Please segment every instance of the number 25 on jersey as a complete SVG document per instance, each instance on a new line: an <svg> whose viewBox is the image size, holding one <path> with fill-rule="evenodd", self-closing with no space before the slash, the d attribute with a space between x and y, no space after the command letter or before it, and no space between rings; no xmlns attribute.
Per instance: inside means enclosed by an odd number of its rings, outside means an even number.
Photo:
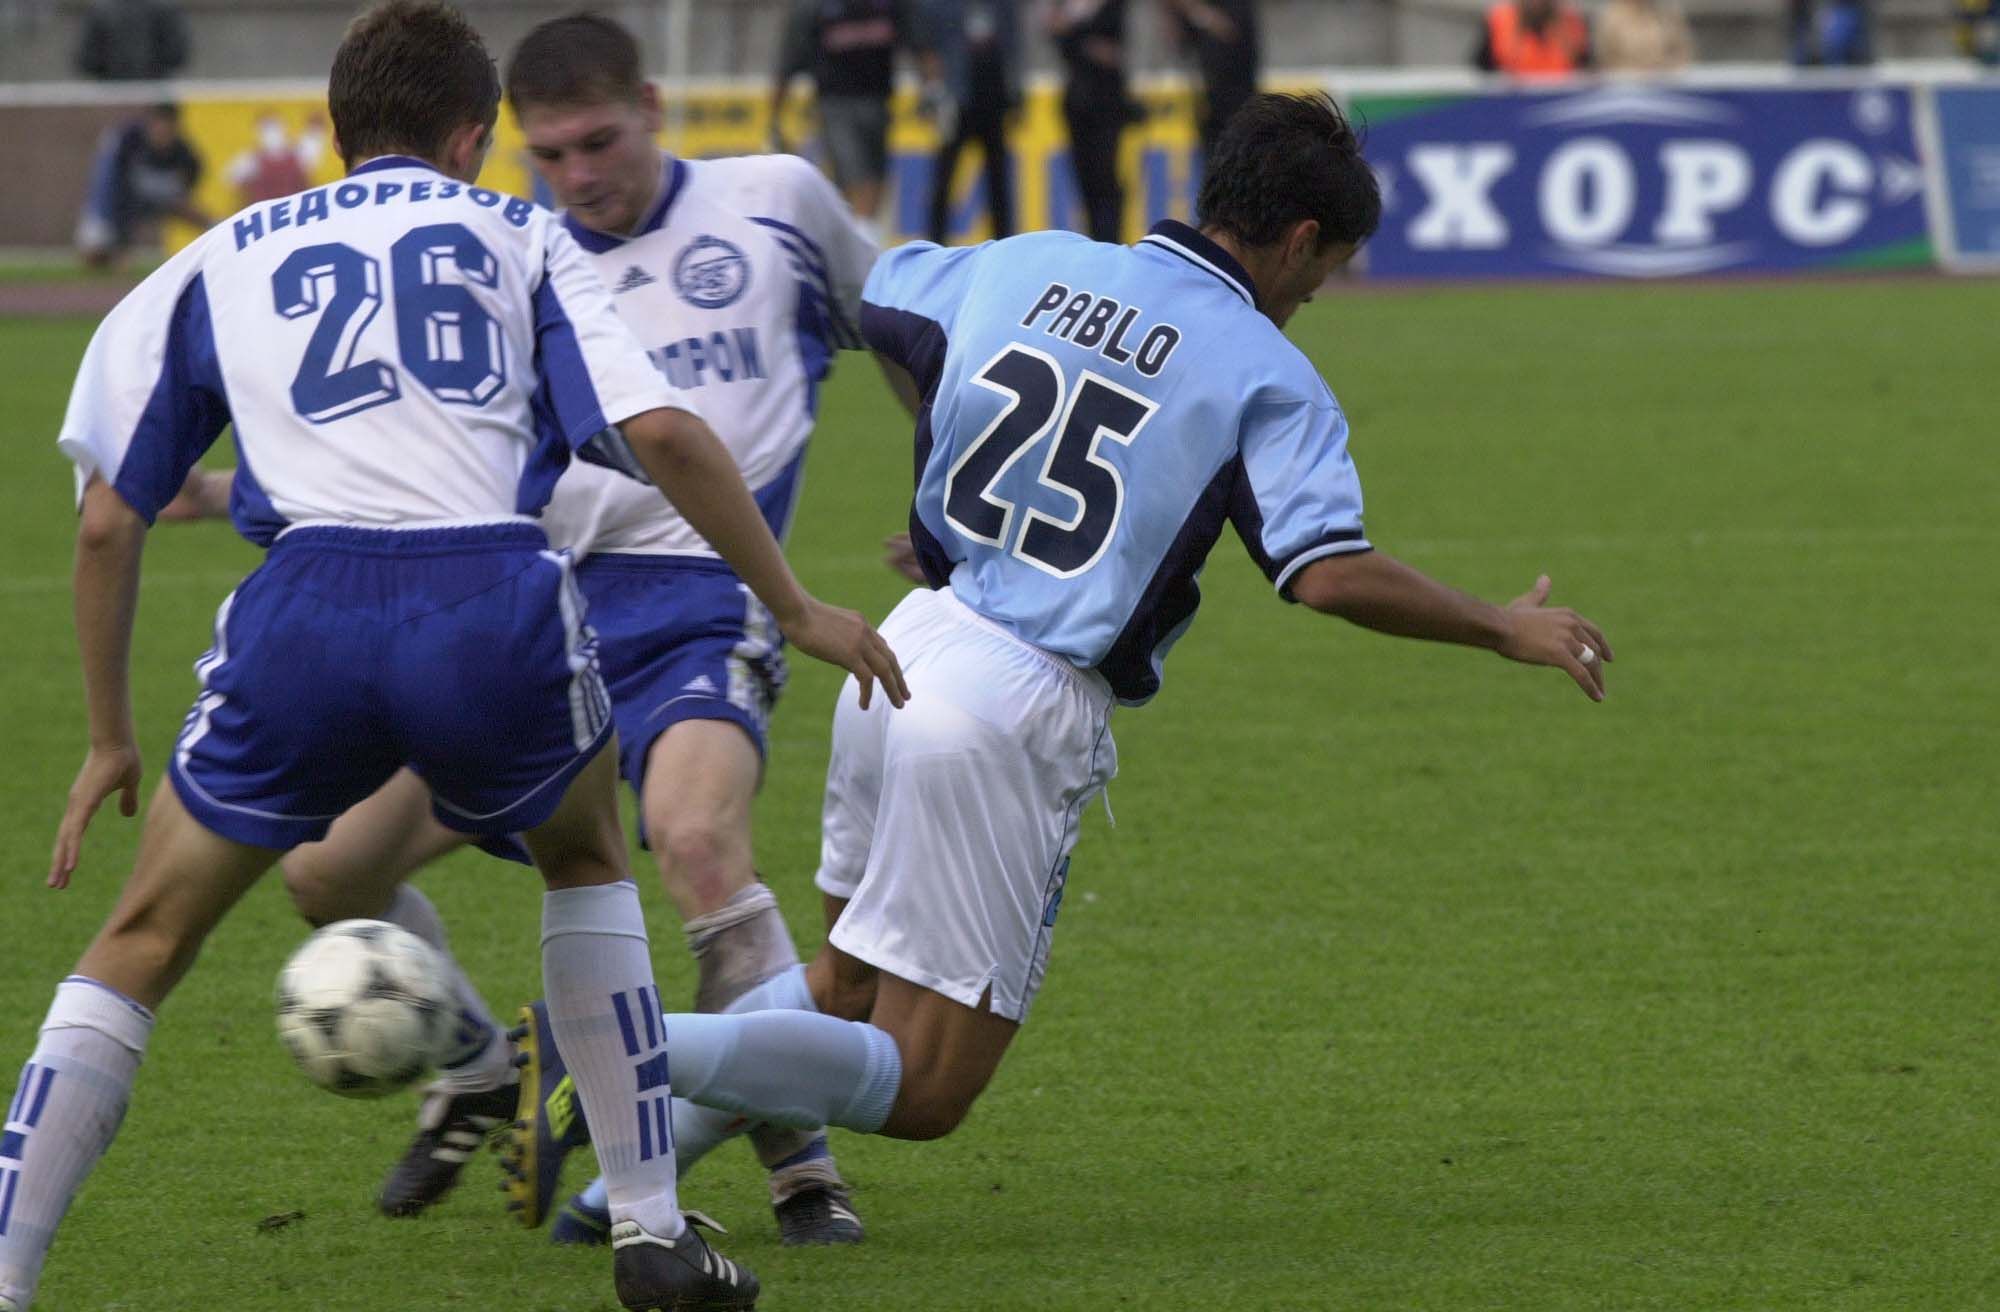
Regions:
<svg viewBox="0 0 2000 1312"><path fill-rule="evenodd" d="M1002 350L975 376L974 383L1007 398L1003 410L954 461L945 479L945 516L951 526L966 537L997 548L1054 577L1071 578L1086 572L1102 558L1118 527L1126 489L1116 467L1099 452L1104 440L1130 444L1158 408L1157 403L1087 369L1071 388L1059 363L1047 353L1016 343ZM995 489L1008 470L1053 431L1037 482L1072 502L1074 511L1064 518L1021 506L996 494Z"/></svg>

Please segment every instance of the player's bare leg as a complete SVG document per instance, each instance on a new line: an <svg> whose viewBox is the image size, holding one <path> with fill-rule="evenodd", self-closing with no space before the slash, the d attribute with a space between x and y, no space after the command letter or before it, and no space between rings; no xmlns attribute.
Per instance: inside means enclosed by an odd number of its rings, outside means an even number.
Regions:
<svg viewBox="0 0 2000 1312"><path fill-rule="evenodd" d="M979 1007L970 1007L887 972L879 972L877 1000L869 1021L895 1038L903 1060L902 1080L892 1110L878 1133L898 1139L925 1140L943 1137L958 1127L991 1079L1020 1024L988 1010L989 997Z"/></svg>
<svg viewBox="0 0 2000 1312"><path fill-rule="evenodd" d="M698 969L695 1010L709 1013L777 1007L811 1010L814 1003L776 898L756 877L752 856L752 808L764 764L753 742L738 724L725 720L691 719L673 724L655 740L647 756L642 812L647 838L668 895L680 912ZM746 1132L770 1179L772 1203L785 1244L858 1243L865 1235L822 1131L754 1124ZM678 1158L683 1172L720 1141L745 1131L747 1121L734 1113L690 1107L675 1119ZM594 1185L568 1202L551 1233L556 1242L598 1243L605 1230L602 1189ZM551 1190L556 1156L543 1163Z"/></svg>
<svg viewBox="0 0 2000 1312"><path fill-rule="evenodd" d="M807 983L817 1009L825 1014L849 1020L866 1020L874 1010L880 973L875 967L840 950L830 940L831 931L847 905L847 899L822 892L826 928L829 935L807 967Z"/></svg>
<svg viewBox="0 0 2000 1312"><path fill-rule="evenodd" d="M413 1216L442 1199L456 1184L465 1166L487 1138L514 1119L518 1077L503 1029L451 954L443 923L427 897L409 879L426 864L469 843L468 837L439 823L432 812L430 787L405 768L374 794L336 820L323 840L294 849L281 862L286 887L302 917L315 926L352 918L384 919L410 931L435 948L451 976L460 1017L453 1052L440 1063L439 1077L425 1091L416 1135L381 1187L377 1203L388 1216Z"/></svg>
<svg viewBox="0 0 2000 1312"><path fill-rule="evenodd" d="M655 1023L659 1005L636 887L630 882L615 801L616 752L604 749L577 777L552 817L523 836L548 886L541 929L547 1026L564 1051L579 1103L595 1131L594 1146L607 1183L618 1294L626 1307L750 1306L758 1294L755 1277L712 1252L679 1211L670 1116L666 1028Z"/></svg>
<svg viewBox="0 0 2000 1312"><path fill-rule="evenodd" d="M28 1307L53 1233L69 1202L116 1133L153 1025L153 1014L191 967L206 936L276 859L276 851L237 844L211 833L188 814L171 785L163 781L152 799L134 868L113 911L57 993L12 1101L0 1147L0 1306Z"/></svg>

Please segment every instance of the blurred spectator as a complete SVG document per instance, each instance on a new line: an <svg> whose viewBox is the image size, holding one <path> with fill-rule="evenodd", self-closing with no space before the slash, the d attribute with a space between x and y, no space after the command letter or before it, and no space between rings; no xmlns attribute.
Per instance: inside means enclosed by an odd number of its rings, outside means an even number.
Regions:
<svg viewBox="0 0 2000 1312"><path fill-rule="evenodd" d="M1479 45L1474 52L1474 65L1480 69L1525 78L1561 78L1591 66L1591 56L1588 29L1582 16L1562 0L1501 0L1488 9Z"/></svg>
<svg viewBox="0 0 2000 1312"><path fill-rule="evenodd" d="M1257 0L1163 0L1170 12L1178 18L1183 38L1192 46L1202 78L1204 97L1199 123L1203 159L1210 155L1221 132L1239 108L1256 93L1260 60Z"/></svg>
<svg viewBox="0 0 2000 1312"><path fill-rule="evenodd" d="M1989 67L2000 64L2000 0L1958 0L1954 19L1954 36L1958 49L1964 54Z"/></svg>
<svg viewBox="0 0 2000 1312"><path fill-rule="evenodd" d="M793 76L810 73L815 85L821 137L835 182L856 214L873 227L882 201L887 168L888 101L893 89L895 52L898 46L914 47L916 33L910 0L791 0L771 101L772 149L787 150L781 128L781 111Z"/></svg>
<svg viewBox="0 0 2000 1312"><path fill-rule="evenodd" d="M106 132L93 165L90 188L75 236L82 259L94 268L109 265L135 244L157 241L160 221L172 217L205 229L212 219L196 206L191 196L202 174L202 162L181 133L178 108L170 103L151 107L139 117Z"/></svg>
<svg viewBox="0 0 2000 1312"><path fill-rule="evenodd" d="M1680 69L1694 58L1690 25L1675 0L1609 0L1595 20L1594 55L1598 67L1608 72L1662 72Z"/></svg>
<svg viewBox="0 0 2000 1312"><path fill-rule="evenodd" d="M1125 68L1126 0L1054 0L1045 21L1061 55L1067 76L1062 100L1073 168L1087 217L1087 231L1095 241L1116 242L1122 240L1123 190L1118 171L1118 148L1124 129L1144 114L1127 96Z"/></svg>
<svg viewBox="0 0 2000 1312"><path fill-rule="evenodd" d="M995 239L1013 235L1014 223L1011 163L1006 144L1006 119L1020 105L1019 60L1019 18L1016 0L927 0L928 48L946 92L940 99L939 125L942 142L934 167L929 217L930 239L941 244L946 240L952 183L961 151L968 142L976 140L982 149L991 234Z"/></svg>
<svg viewBox="0 0 2000 1312"><path fill-rule="evenodd" d="M1810 66L1817 65L1852 66L1873 63L1872 14L1867 0L1829 0L1821 4L1812 0L1791 0L1792 56L1794 64Z"/></svg>
<svg viewBox="0 0 2000 1312"><path fill-rule="evenodd" d="M256 120L256 143L232 160L226 174L237 190L240 207L297 193L310 186L310 176L324 155L327 142L326 122L316 114L309 119L295 140L276 111L265 109Z"/></svg>
<svg viewBox="0 0 2000 1312"><path fill-rule="evenodd" d="M96 0L84 16L82 36L77 57L77 67L85 76L108 80L160 80L174 75L188 60L187 22L177 6L150 0Z"/></svg>

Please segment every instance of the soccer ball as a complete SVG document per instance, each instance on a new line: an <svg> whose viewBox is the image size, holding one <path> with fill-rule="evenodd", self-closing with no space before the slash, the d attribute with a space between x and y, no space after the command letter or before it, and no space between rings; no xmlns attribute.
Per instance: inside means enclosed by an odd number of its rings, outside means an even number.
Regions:
<svg viewBox="0 0 2000 1312"><path fill-rule="evenodd" d="M425 941L387 922L357 919L334 923L315 932L284 965L276 985L277 1029L282 1042L308 1078L321 1087L354 1099L380 1097L409 1085L432 1067L451 1044L456 1026L452 989L443 960Z"/></svg>

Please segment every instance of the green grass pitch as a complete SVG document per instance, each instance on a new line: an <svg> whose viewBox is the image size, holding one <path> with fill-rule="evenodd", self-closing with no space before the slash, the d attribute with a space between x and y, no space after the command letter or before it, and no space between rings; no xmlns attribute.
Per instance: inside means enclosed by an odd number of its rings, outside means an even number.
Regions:
<svg viewBox="0 0 2000 1312"><path fill-rule="evenodd" d="M749 1153L725 1149L691 1177L686 1198L734 1227L724 1249L761 1273L770 1309L1284 1308L1417 1310L1969 1309L1999 1305L1996 993L2000 461L1994 455L1996 283L1835 283L1328 294L1293 329L1348 406L1376 543L1475 592L1511 597L1543 569L1616 643L1609 702L1592 707L1558 673L1378 637L1278 604L1231 539L1217 548L1200 623L1175 653L1158 703L1116 717L1123 773L1085 827L1047 989L997 1081L957 1136L923 1146L836 1137L871 1236L858 1251L781 1251ZM247 899L163 1014L123 1135L75 1205L48 1268L38 1312L456 1309L611 1312L604 1255L560 1251L504 1222L488 1159L434 1216L393 1223L371 1213L371 1191L410 1133L412 1100L350 1104L309 1089L273 1038L270 981L302 933L273 880ZM49 997L116 893L138 824L101 815L71 892L40 888L56 817L85 743L67 595L71 477L51 445L88 323L0 320L0 405L11 438L0 468L0 625L8 646L0 775L0 1062L9 1088ZM850 359L829 388L793 553L812 587L881 615L899 594L875 543L900 524L909 483L908 431L867 364ZM187 704L215 605L256 556L220 525L163 528L151 543L133 677L151 784ZM776 721L774 765L758 816L761 861L806 946L820 937L811 879L833 676L801 666ZM426 877L469 970L505 1008L536 991L538 883L516 867L464 855ZM691 995L691 966L649 876L657 968L668 998Z"/></svg>

